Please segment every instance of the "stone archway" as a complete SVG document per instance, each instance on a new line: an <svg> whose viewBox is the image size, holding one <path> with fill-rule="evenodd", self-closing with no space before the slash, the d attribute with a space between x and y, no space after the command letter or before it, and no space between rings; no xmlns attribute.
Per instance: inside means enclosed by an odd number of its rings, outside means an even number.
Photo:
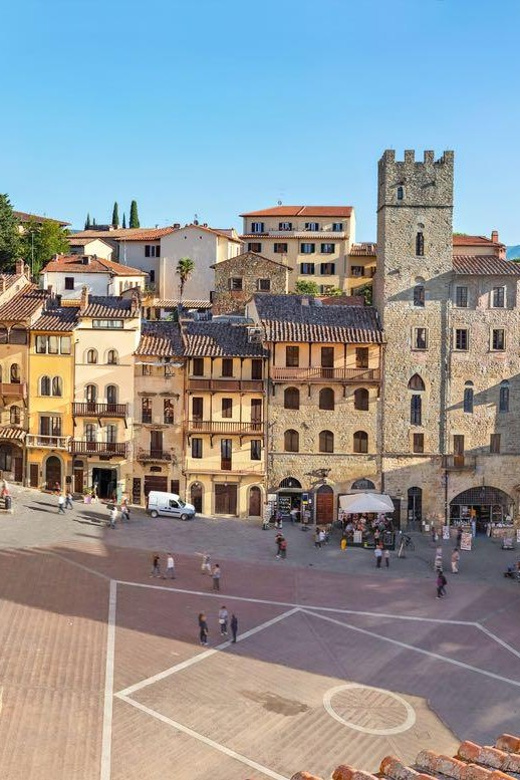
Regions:
<svg viewBox="0 0 520 780"><path fill-rule="evenodd" d="M58 489L57 486L61 489L63 488L62 481L62 464L60 460L57 456L49 456L46 461L45 466L45 481L47 490L53 490Z"/></svg>
<svg viewBox="0 0 520 780"><path fill-rule="evenodd" d="M203 510L203 485L199 482L195 482L191 484L190 492L190 496L191 502L195 509L197 513L201 514Z"/></svg>
<svg viewBox="0 0 520 780"><path fill-rule="evenodd" d="M450 502L450 522L454 524L469 523L475 519L477 532L485 532L489 522L503 522L508 515L514 516L514 499L503 490L490 486L483 485L471 488L456 495Z"/></svg>
<svg viewBox="0 0 520 780"><path fill-rule="evenodd" d="M249 491L249 498L248 515L251 517L260 517L262 513L262 495L261 488L257 486L252 486Z"/></svg>

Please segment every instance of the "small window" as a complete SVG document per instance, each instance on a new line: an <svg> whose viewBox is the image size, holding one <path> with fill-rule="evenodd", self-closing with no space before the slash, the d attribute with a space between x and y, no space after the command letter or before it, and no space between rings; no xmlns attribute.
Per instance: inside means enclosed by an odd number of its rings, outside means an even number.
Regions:
<svg viewBox="0 0 520 780"><path fill-rule="evenodd" d="M62 378L58 376L52 377L52 395L60 398L63 394L63 389Z"/></svg>
<svg viewBox="0 0 520 780"><path fill-rule="evenodd" d="M262 249L262 244L258 242L248 242L248 252L259 253L261 253Z"/></svg>
<svg viewBox="0 0 520 780"><path fill-rule="evenodd" d="M456 289L455 300L457 308L468 308L468 288L465 286L457 286Z"/></svg>
<svg viewBox="0 0 520 780"><path fill-rule="evenodd" d="M332 223L332 231L335 232L342 232L344 227L343 224L344 223Z"/></svg>
<svg viewBox="0 0 520 780"><path fill-rule="evenodd" d="M279 225L279 230L282 231L291 231L292 229L292 223L290 222L280 222Z"/></svg>
<svg viewBox="0 0 520 780"><path fill-rule="evenodd" d="M124 329L124 324L123 320L101 319L92 319L92 327L96 329Z"/></svg>
<svg viewBox="0 0 520 780"><path fill-rule="evenodd" d="M145 397L141 399L141 421L146 424L152 422L152 402L151 398Z"/></svg>
<svg viewBox="0 0 520 780"><path fill-rule="evenodd" d="M455 329L455 348L460 351L467 351L469 347L469 333L468 329Z"/></svg>
<svg viewBox="0 0 520 780"><path fill-rule="evenodd" d="M323 453L334 453L334 435L331 431L325 430L320 432L319 437L319 451Z"/></svg>
<svg viewBox="0 0 520 780"><path fill-rule="evenodd" d="M425 307L425 289L423 284L418 284L414 286L413 295L413 305L416 307Z"/></svg>
<svg viewBox="0 0 520 780"><path fill-rule="evenodd" d="M75 280L74 277L65 277L64 282L64 288L67 290L74 290L75 286L74 284Z"/></svg>
<svg viewBox="0 0 520 780"><path fill-rule="evenodd" d="M85 426L85 438L87 442L92 443L97 440L97 426L92 423L87 423Z"/></svg>
<svg viewBox="0 0 520 780"><path fill-rule="evenodd" d="M404 190L403 186L398 186L397 189L397 199L398 201L402 201L404 197Z"/></svg>
<svg viewBox="0 0 520 780"><path fill-rule="evenodd" d="M492 329L492 351L501 351L505 350L505 329Z"/></svg>
<svg viewBox="0 0 520 780"><path fill-rule="evenodd" d="M319 223L315 222L307 222L309 223L305 223L305 230L308 231L316 232L320 230L320 226Z"/></svg>
<svg viewBox="0 0 520 780"><path fill-rule="evenodd" d="M297 431L291 429L284 432L284 450L287 452L299 452L299 435Z"/></svg>
<svg viewBox="0 0 520 780"><path fill-rule="evenodd" d="M322 410L334 410L335 406L335 400L334 393L333 389L329 388L322 388L319 393L319 408Z"/></svg>
<svg viewBox="0 0 520 780"><path fill-rule="evenodd" d="M274 253L281 254L287 254L288 248L288 244L284 242L275 242L274 245Z"/></svg>
<svg viewBox="0 0 520 780"><path fill-rule="evenodd" d="M258 279L257 282L257 287L258 291L265 292L271 291L270 290L271 286L271 282L269 278L265 278L263 279Z"/></svg>
<svg viewBox="0 0 520 780"><path fill-rule="evenodd" d="M424 256L424 236L423 232L417 232L416 237L416 256Z"/></svg>
<svg viewBox="0 0 520 780"><path fill-rule="evenodd" d="M46 336L40 336L36 336L36 340L35 349L37 354L46 354L47 340ZM6 342L7 340L7 331L6 333Z"/></svg>
<svg viewBox="0 0 520 780"><path fill-rule="evenodd" d="M251 364L251 378L254 380L263 380L263 361L260 359L252 359Z"/></svg>
<svg viewBox="0 0 520 780"><path fill-rule="evenodd" d="M464 412L469 414L473 413L474 409L474 397L473 382L469 381L465 383L463 404L463 408Z"/></svg>
<svg viewBox="0 0 520 780"><path fill-rule="evenodd" d="M243 287L243 282L242 278L238 278L236 277L230 279L230 290L235 291L242 291Z"/></svg>
<svg viewBox="0 0 520 780"><path fill-rule="evenodd" d="M284 395L284 408L287 409L298 410L300 407L300 393L298 389L293 387L285 388Z"/></svg>
<svg viewBox="0 0 520 780"><path fill-rule="evenodd" d="M174 407L172 399L164 399L163 410L163 414L164 424L169 425L174 425Z"/></svg>
<svg viewBox="0 0 520 780"><path fill-rule="evenodd" d="M191 443L191 452L192 458L199 459L203 458L203 442L202 438L192 438Z"/></svg>
<svg viewBox="0 0 520 780"><path fill-rule="evenodd" d="M408 383L408 389L419 391L424 391L425 387L424 382L420 376L416 372L411 378Z"/></svg>
<svg viewBox="0 0 520 780"><path fill-rule="evenodd" d="M505 308L505 287L501 286L497 287L493 287L492 294L492 308Z"/></svg>
<svg viewBox="0 0 520 780"><path fill-rule="evenodd" d="M51 396L51 380L49 376L42 376L40 380L40 396Z"/></svg>
<svg viewBox="0 0 520 780"><path fill-rule="evenodd" d="M369 391L365 388L359 388L354 391L354 407L356 410L367 411L369 410Z"/></svg>
<svg viewBox="0 0 520 780"><path fill-rule="evenodd" d="M49 354L59 354L59 336L48 336L47 349Z"/></svg>
<svg viewBox="0 0 520 780"><path fill-rule="evenodd" d="M250 459L258 461L261 460L262 447L262 443L260 439L256 440L251 440L251 446Z"/></svg>
<svg viewBox="0 0 520 780"><path fill-rule="evenodd" d="M498 433L494 433L490 435L490 454L500 454L501 435Z"/></svg>
<svg viewBox="0 0 520 780"><path fill-rule="evenodd" d="M300 252L303 254L311 254L315 253L315 244L313 243L303 242L305 243L301 243L300 248Z"/></svg>
<svg viewBox="0 0 520 780"><path fill-rule="evenodd" d="M427 350L427 329L422 327L413 329L413 349L418 350Z"/></svg>
<svg viewBox="0 0 520 780"><path fill-rule="evenodd" d="M87 358L86 362L89 364L96 364L98 360L98 354L96 350L95 349L91 349L87 351Z"/></svg>
<svg viewBox="0 0 520 780"><path fill-rule="evenodd" d="M71 354L71 336L60 336L60 351L62 355L67 355Z"/></svg>
<svg viewBox="0 0 520 780"><path fill-rule="evenodd" d="M354 265L351 268L351 276L359 278L359 277L363 277L365 274L365 270L364 266Z"/></svg>
<svg viewBox="0 0 520 780"><path fill-rule="evenodd" d="M118 401L118 387L115 385L107 385L105 391L107 404L112 405L116 405Z"/></svg>
<svg viewBox="0 0 520 780"><path fill-rule="evenodd" d="M252 222L251 225L251 233L264 233L264 223L260 222Z"/></svg>
<svg viewBox="0 0 520 780"><path fill-rule="evenodd" d="M499 397L499 413L505 413L509 412L509 402L510 394L509 383L507 380L502 382L500 386Z"/></svg>
<svg viewBox="0 0 520 780"><path fill-rule="evenodd" d="M353 438L353 447L355 453L368 453L368 434L363 431L355 431Z"/></svg>
<svg viewBox="0 0 520 780"><path fill-rule="evenodd" d="M112 349L108 351L107 356L107 364L116 365L118 362L118 354L116 350Z"/></svg>
<svg viewBox="0 0 520 780"><path fill-rule="evenodd" d="M232 398L223 398L222 401L221 410L222 418L232 418L233 410L233 402Z"/></svg>
<svg viewBox="0 0 520 780"><path fill-rule="evenodd" d="M15 384L19 384L21 380L20 367L18 363L12 363L10 369L10 382Z"/></svg>
<svg viewBox="0 0 520 780"><path fill-rule="evenodd" d="M142 370L142 376L151 376L152 374L152 365L150 364L144 364L141 366Z"/></svg>
<svg viewBox="0 0 520 780"><path fill-rule="evenodd" d="M19 425L21 420L21 412L20 407L14 405L10 407L10 425Z"/></svg>
<svg viewBox="0 0 520 780"><path fill-rule="evenodd" d="M300 274L303 275L314 275L315 273L315 264L313 263L302 263L300 266Z"/></svg>
<svg viewBox="0 0 520 780"><path fill-rule="evenodd" d="M357 347L355 352L356 368L364 369L368 369L369 365L369 349L366 347Z"/></svg>
<svg viewBox="0 0 520 780"><path fill-rule="evenodd" d="M320 265L320 269L321 275L335 275L335 263L323 263Z"/></svg>
<svg viewBox="0 0 520 780"><path fill-rule="evenodd" d="M299 346L286 346L286 367L299 367Z"/></svg>
<svg viewBox="0 0 520 780"><path fill-rule="evenodd" d="M334 254L335 252L335 246L337 246L333 243L322 243L321 246L321 253L324 254Z"/></svg>
<svg viewBox="0 0 520 780"><path fill-rule="evenodd" d="M233 358L222 358L222 377L230 378L234 376L233 371Z"/></svg>
<svg viewBox="0 0 520 780"><path fill-rule="evenodd" d="M424 453L424 433L413 433L413 453Z"/></svg>
<svg viewBox="0 0 520 780"><path fill-rule="evenodd" d="M410 421L412 425L422 425L422 399L420 395L415 394L411 396L410 407Z"/></svg>
<svg viewBox="0 0 520 780"><path fill-rule="evenodd" d="M204 359L197 357L198 358L193 358L193 362L192 366L193 370L193 376L204 376Z"/></svg>
<svg viewBox="0 0 520 780"><path fill-rule="evenodd" d="M97 400L97 389L96 385L89 384L85 386L85 398L88 403L95 403Z"/></svg>

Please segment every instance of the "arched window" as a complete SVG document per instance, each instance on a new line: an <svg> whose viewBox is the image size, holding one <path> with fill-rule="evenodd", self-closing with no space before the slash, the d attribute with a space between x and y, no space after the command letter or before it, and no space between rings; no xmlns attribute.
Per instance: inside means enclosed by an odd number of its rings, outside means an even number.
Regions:
<svg viewBox="0 0 520 780"><path fill-rule="evenodd" d="M319 408L323 410L334 410L335 406L335 400L334 393L333 389L329 388L322 388L319 393Z"/></svg>
<svg viewBox="0 0 520 780"><path fill-rule="evenodd" d="M325 430L320 432L319 437L319 451L323 453L334 453L334 435L331 431Z"/></svg>
<svg viewBox="0 0 520 780"><path fill-rule="evenodd" d="M419 283L414 286L413 291L413 305L416 307L425 307L425 288L423 283Z"/></svg>
<svg viewBox="0 0 520 780"><path fill-rule="evenodd" d="M473 413L474 409L474 397L473 382L468 380L465 384L464 393L463 408L465 413Z"/></svg>
<svg viewBox="0 0 520 780"><path fill-rule="evenodd" d="M364 431L355 431L353 438L353 447L355 453L368 453L368 434Z"/></svg>
<svg viewBox="0 0 520 780"><path fill-rule="evenodd" d="M293 387L285 388L284 395L284 408L289 409L293 409L298 410L300 407L300 393L298 389Z"/></svg>
<svg viewBox="0 0 520 780"><path fill-rule="evenodd" d="M500 386L499 405L499 412L504 413L509 411L509 401L510 397L509 386L509 382L506 380L502 381Z"/></svg>
<svg viewBox="0 0 520 780"><path fill-rule="evenodd" d="M85 426L85 438L87 442L92 443L96 441L97 433L97 426L92 423L87 423Z"/></svg>
<svg viewBox="0 0 520 780"><path fill-rule="evenodd" d="M118 354L116 350L112 349L109 349L107 353L107 364L111 364L113 365L118 364Z"/></svg>
<svg viewBox="0 0 520 780"><path fill-rule="evenodd" d="M369 410L369 391L365 388L359 388L354 391L354 409L359 410L365 411Z"/></svg>
<svg viewBox="0 0 520 780"><path fill-rule="evenodd" d="M97 397L97 389L96 385L89 384L85 386L85 396L87 403L96 403Z"/></svg>
<svg viewBox="0 0 520 780"><path fill-rule="evenodd" d="M404 196L404 190L403 186L398 186L397 189L397 200L399 201L403 200Z"/></svg>
<svg viewBox="0 0 520 780"><path fill-rule="evenodd" d="M10 423L13 425L18 425L20 424L21 416L20 407L14 405L10 407Z"/></svg>
<svg viewBox="0 0 520 780"><path fill-rule="evenodd" d="M424 256L424 235L422 231L416 233L416 256Z"/></svg>
<svg viewBox="0 0 520 780"><path fill-rule="evenodd" d="M284 450L287 452L299 452L299 434L296 430L290 429L284 432Z"/></svg>
<svg viewBox="0 0 520 780"><path fill-rule="evenodd" d="M11 363L10 373L10 377L11 383L20 383L20 368L19 364L15 363L13 363L12 365Z"/></svg>
<svg viewBox="0 0 520 780"><path fill-rule="evenodd" d="M355 481L352 485L350 490L360 490L364 491L369 490L375 490L375 484L371 481L365 478L360 479Z"/></svg>
<svg viewBox="0 0 520 780"><path fill-rule="evenodd" d="M107 404L112 405L117 404L118 396L118 387L114 385L108 385L106 388L106 396Z"/></svg>
<svg viewBox="0 0 520 780"><path fill-rule="evenodd" d="M62 378L58 376L52 378L52 396L63 396L63 391Z"/></svg>
<svg viewBox="0 0 520 780"><path fill-rule="evenodd" d="M414 374L409 381L408 385L408 389L419 391L424 391L425 387L424 383L422 379L419 374Z"/></svg>
<svg viewBox="0 0 520 780"><path fill-rule="evenodd" d="M422 400L420 395L415 394L411 396L410 407L410 421L412 425L422 425Z"/></svg>
<svg viewBox="0 0 520 780"><path fill-rule="evenodd" d="M86 356L86 362L89 364L96 364L98 361L98 355L97 350L93 349L91 349L87 351Z"/></svg>
<svg viewBox="0 0 520 780"><path fill-rule="evenodd" d="M51 380L49 376L42 376L40 379L40 396L51 396Z"/></svg>

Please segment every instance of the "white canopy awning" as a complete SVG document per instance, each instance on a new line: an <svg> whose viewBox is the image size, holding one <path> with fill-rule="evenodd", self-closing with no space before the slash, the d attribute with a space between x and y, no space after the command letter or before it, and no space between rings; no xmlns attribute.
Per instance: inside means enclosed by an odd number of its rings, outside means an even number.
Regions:
<svg viewBox="0 0 520 780"><path fill-rule="evenodd" d="M341 509L350 514L358 514L364 512L376 513L383 512L394 512L394 506L391 498L387 494L365 493L358 493L354 494L340 496L340 505Z"/></svg>

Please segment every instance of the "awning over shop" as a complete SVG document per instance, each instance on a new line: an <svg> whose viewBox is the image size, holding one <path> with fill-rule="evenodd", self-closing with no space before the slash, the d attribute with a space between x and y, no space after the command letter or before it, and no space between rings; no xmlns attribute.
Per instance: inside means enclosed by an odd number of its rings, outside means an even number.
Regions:
<svg viewBox="0 0 520 780"><path fill-rule="evenodd" d="M386 512L394 512L394 506L391 498L387 494L365 493L356 493L356 494L340 496L340 506L343 511L350 514L357 514L365 512L373 513Z"/></svg>
<svg viewBox="0 0 520 780"><path fill-rule="evenodd" d="M0 426L0 439L5 439L22 441L25 439L26 433L25 431L12 427L5 426Z"/></svg>

